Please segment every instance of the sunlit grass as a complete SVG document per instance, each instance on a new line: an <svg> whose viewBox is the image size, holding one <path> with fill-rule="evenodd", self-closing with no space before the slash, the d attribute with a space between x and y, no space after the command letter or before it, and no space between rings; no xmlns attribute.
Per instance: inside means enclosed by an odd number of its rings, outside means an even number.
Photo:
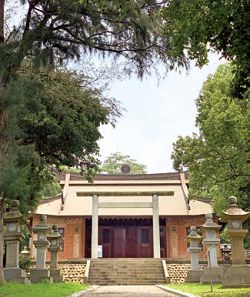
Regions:
<svg viewBox="0 0 250 297"><path fill-rule="evenodd" d="M250 288L223 288L222 285L217 284L213 285L213 292L211 292L211 288L209 284L201 284L186 283L182 284L171 284L166 286L168 287L192 294L197 296L206 297L250 297Z"/></svg>
<svg viewBox="0 0 250 297"><path fill-rule="evenodd" d="M83 290L87 288L89 286L85 285L78 284L72 283L56 283L52 284L48 283L43 283L28 285L9 283L6 284L1 286L0 287L0 297L65 297L75 292Z"/></svg>

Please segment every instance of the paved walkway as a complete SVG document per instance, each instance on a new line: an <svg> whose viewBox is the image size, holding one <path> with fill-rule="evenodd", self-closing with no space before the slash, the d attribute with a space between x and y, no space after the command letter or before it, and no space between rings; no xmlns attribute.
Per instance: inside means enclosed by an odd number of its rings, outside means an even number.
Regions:
<svg viewBox="0 0 250 297"><path fill-rule="evenodd" d="M171 297L176 297L176 295L170 294L155 286L146 285L136 286L124 286L120 285L122 286L102 286L90 292L87 292L80 297L138 297L136 296L145 297L156 297L160 296Z"/></svg>

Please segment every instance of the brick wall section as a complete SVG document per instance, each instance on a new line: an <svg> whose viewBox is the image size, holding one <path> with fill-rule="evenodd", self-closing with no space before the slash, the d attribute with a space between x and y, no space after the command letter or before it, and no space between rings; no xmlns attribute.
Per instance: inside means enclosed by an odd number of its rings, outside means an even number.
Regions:
<svg viewBox="0 0 250 297"><path fill-rule="evenodd" d="M192 226L201 226L205 220L203 215L199 216L174 216L166 218L166 240L167 258L173 260L190 260L190 255L187 251L187 239L186 228ZM62 217L48 216L48 224L52 225L56 223L59 227L64 228L64 251L58 253L58 260L64 260L81 259L85 257L85 218L79 217ZM32 227L39 223L39 216L35 215L33 219ZM205 255L206 251L204 248L199 257L204 260L207 259ZM34 250L33 245L31 239L31 246L32 254L34 257ZM49 260L49 252L46 259Z"/></svg>
<svg viewBox="0 0 250 297"><path fill-rule="evenodd" d="M47 221L49 225L57 224L59 228L64 228L64 250L58 253L58 260L81 259L85 257L85 219L80 217L58 217L48 216ZM32 227L39 223L39 216L33 216ZM32 234L31 245L31 254L34 258L35 255L33 243L33 238L34 234ZM49 254L47 251L47 260L49 260Z"/></svg>
<svg viewBox="0 0 250 297"><path fill-rule="evenodd" d="M187 249L187 228L191 226L200 226L204 224L205 220L203 215L199 216L178 216L168 217L166 220L166 226L167 234L166 238L167 250L167 258L170 258L172 260L190 260L190 255ZM203 249L200 254L200 258L206 260L206 256L205 254L207 250Z"/></svg>

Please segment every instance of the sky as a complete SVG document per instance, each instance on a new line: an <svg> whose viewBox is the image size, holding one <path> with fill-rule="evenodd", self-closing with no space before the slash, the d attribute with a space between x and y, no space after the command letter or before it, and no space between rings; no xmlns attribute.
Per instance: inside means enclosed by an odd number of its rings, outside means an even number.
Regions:
<svg viewBox="0 0 250 297"><path fill-rule="evenodd" d="M126 110L118 121L115 128L110 125L102 126L101 131L103 138L99 141L101 160L110 154L118 151L129 156L137 161L146 165L148 173L158 173L174 171L172 166L171 155L173 142L175 142L178 136L186 136L198 131L195 125L196 109L195 100L198 96L204 82L209 74L213 74L216 70L219 64L226 63L216 54L210 54L209 58L210 62L201 69L192 64L188 74L184 70L182 73L176 72L169 72L166 78L159 82L155 76L150 76L142 81L134 77L130 79L126 78L121 81L112 83L110 87L109 95L121 101L122 105Z"/></svg>

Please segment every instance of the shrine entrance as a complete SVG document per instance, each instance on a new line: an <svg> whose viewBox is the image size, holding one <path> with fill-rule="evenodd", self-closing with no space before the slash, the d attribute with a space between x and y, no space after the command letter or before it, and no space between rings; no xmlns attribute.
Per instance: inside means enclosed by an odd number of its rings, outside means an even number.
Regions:
<svg viewBox="0 0 250 297"><path fill-rule="evenodd" d="M98 237L98 244L102 250L102 258L153 258L153 229L152 225L153 223L151 218L139 218L120 219L114 218L106 219L99 218ZM162 258L166 258L166 228L165 219L160 219L160 253ZM91 219L86 219L86 242L90 242L91 234ZM87 258L91 256L91 248L90 244L86 247L85 254Z"/></svg>

